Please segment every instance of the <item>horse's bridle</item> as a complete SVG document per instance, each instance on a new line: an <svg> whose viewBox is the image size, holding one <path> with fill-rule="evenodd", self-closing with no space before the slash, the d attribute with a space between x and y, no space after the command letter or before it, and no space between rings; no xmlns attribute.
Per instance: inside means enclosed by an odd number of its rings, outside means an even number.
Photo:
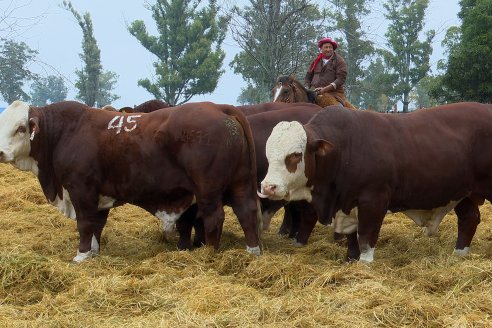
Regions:
<svg viewBox="0 0 492 328"><path fill-rule="evenodd" d="M292 83L290 83L288 84L291 89L292 89L293 99L292 103L298 102L297 101L296 92L296 88L294 84ZM286 102L289 103L290 103L290 97L291 96L287 97Z"/></svg>

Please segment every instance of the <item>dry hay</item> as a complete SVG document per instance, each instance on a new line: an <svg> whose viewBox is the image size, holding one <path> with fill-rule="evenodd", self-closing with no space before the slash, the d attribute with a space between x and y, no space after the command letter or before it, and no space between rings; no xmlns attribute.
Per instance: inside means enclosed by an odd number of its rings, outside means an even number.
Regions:
<svg viewBox="0 0 492 328"><path fill-rule="evenodd" d="M451 255L456 237L456 217L450 214L444 219L439 236L427 238L413 222L399 214L386 216L373 265L344 264L345 246L334 243L330 228L318 224L307 247L295 248L290 240L276 235L281 215L274 217L272 230L264 234L264 254L258 258L246 253L242 231L229 208L219 253L206 248L190 251L177 251L175 245L163 243L157 220L134 206L125 206L112 210L103 235L101 256L80 265L69 264L79 242L75 222L62 216L53 206L47 204L37 181L31 174L18 171L8 165L0 165L0 223L2 230L0 241L0 327L151 327L316 327L321 326L356 327L484 327L492 325L492 238L491 207L488 203L481 208L482 220L472 245L472 255L465 259Z"/></svg>

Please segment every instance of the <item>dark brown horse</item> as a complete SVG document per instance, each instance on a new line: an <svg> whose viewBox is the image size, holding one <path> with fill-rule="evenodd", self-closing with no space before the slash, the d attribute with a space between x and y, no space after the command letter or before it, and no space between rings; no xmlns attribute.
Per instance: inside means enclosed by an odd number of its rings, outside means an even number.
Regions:
<svg viewBox="0 0 492 328"><path fill-rule="evenodd" d="M336 92L321 94L317 94L315 91L305 88L302 83L295 79L295 77L291 75L282 75L277 78L277 82L275 86L272 90L273 98L273 102L284 102L288 103L303 102L314 103L322 107L333 105L344 105L342 106L352 109L356 108L346 100L339 96Z"/></svg>

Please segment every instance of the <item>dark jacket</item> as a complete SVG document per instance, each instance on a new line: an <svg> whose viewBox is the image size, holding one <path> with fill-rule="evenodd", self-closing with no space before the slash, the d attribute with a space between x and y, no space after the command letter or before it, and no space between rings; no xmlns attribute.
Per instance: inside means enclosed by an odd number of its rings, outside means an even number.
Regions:
<svg viewBox="0 0 492 328"><path fill-rule="evenodd" d="M306 73L305 80L305 84L308 88L325 87L333 82L337 85L336 90L343 90L343 86L345 82L348 70L346 63L342 57L336 53L334 54L327 64L323 65L323 61L321 59L316 66L313 72L309 71ZM314 61L310 64L310 68L313 65Z"/></svg>

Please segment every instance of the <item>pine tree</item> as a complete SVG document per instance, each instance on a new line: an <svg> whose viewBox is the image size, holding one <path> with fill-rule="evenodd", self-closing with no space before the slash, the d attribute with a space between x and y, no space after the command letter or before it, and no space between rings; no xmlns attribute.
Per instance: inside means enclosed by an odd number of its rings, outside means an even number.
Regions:
<svg viewBox="0 0 492 328"><path fill-rule="evenodd" d="M216 89L219 78L224 72L222 66L225 54L221 47L227 30L227 19L218 15L219 8L214 0L209 1L208 5L200 6L201 1L177 0L157 0L155 4L149 7L156 24L159 36L150 35L144 22L140 20L132 22L128 31L150 52L155 55L158 59L154 64L156 75L156 80L152 81L148 78L140 79L137 83L158 99L162 99L172 105L182 104L190 100L193 96L210 93Z"/></svg>
<svg viewBox="0 0 492 328"><path fill-rule="evenodd" d="M410 92L422 78L426 76L430 69L429 59L432 52L432 41L435 35L435 31L430 29L427 33L424 41L419 41L419 36L424 26L424 22L425 12L428 6L428 0L389 0L384 5L386 12L385 17L391 22L386 33L388 50L383 50L383 55L387 66L391 69L391 73L396 80L392 94L401 98L403 105L403 111L407 113L410 100Z"/></svg>
<svg viewBox="0 0 492 328"><path fill-rule="evenodd" d="M79 55L85 66L80 70L76 70L77 79L75 86L78 90L77 98L81 100L90 107L99 106L103 106L120 97L110 92L116 83L117 74L110 72L103 72L103 68L101 64L100 51L93 33L93 26L90 14L86 13L82 16L74 9L70 1L63 1L64 7L73 14L83 32L82 53ZM106 76L110 76L113 80L101 84L101 79ZM104 99L104 103L97 102Z"/></svg>

